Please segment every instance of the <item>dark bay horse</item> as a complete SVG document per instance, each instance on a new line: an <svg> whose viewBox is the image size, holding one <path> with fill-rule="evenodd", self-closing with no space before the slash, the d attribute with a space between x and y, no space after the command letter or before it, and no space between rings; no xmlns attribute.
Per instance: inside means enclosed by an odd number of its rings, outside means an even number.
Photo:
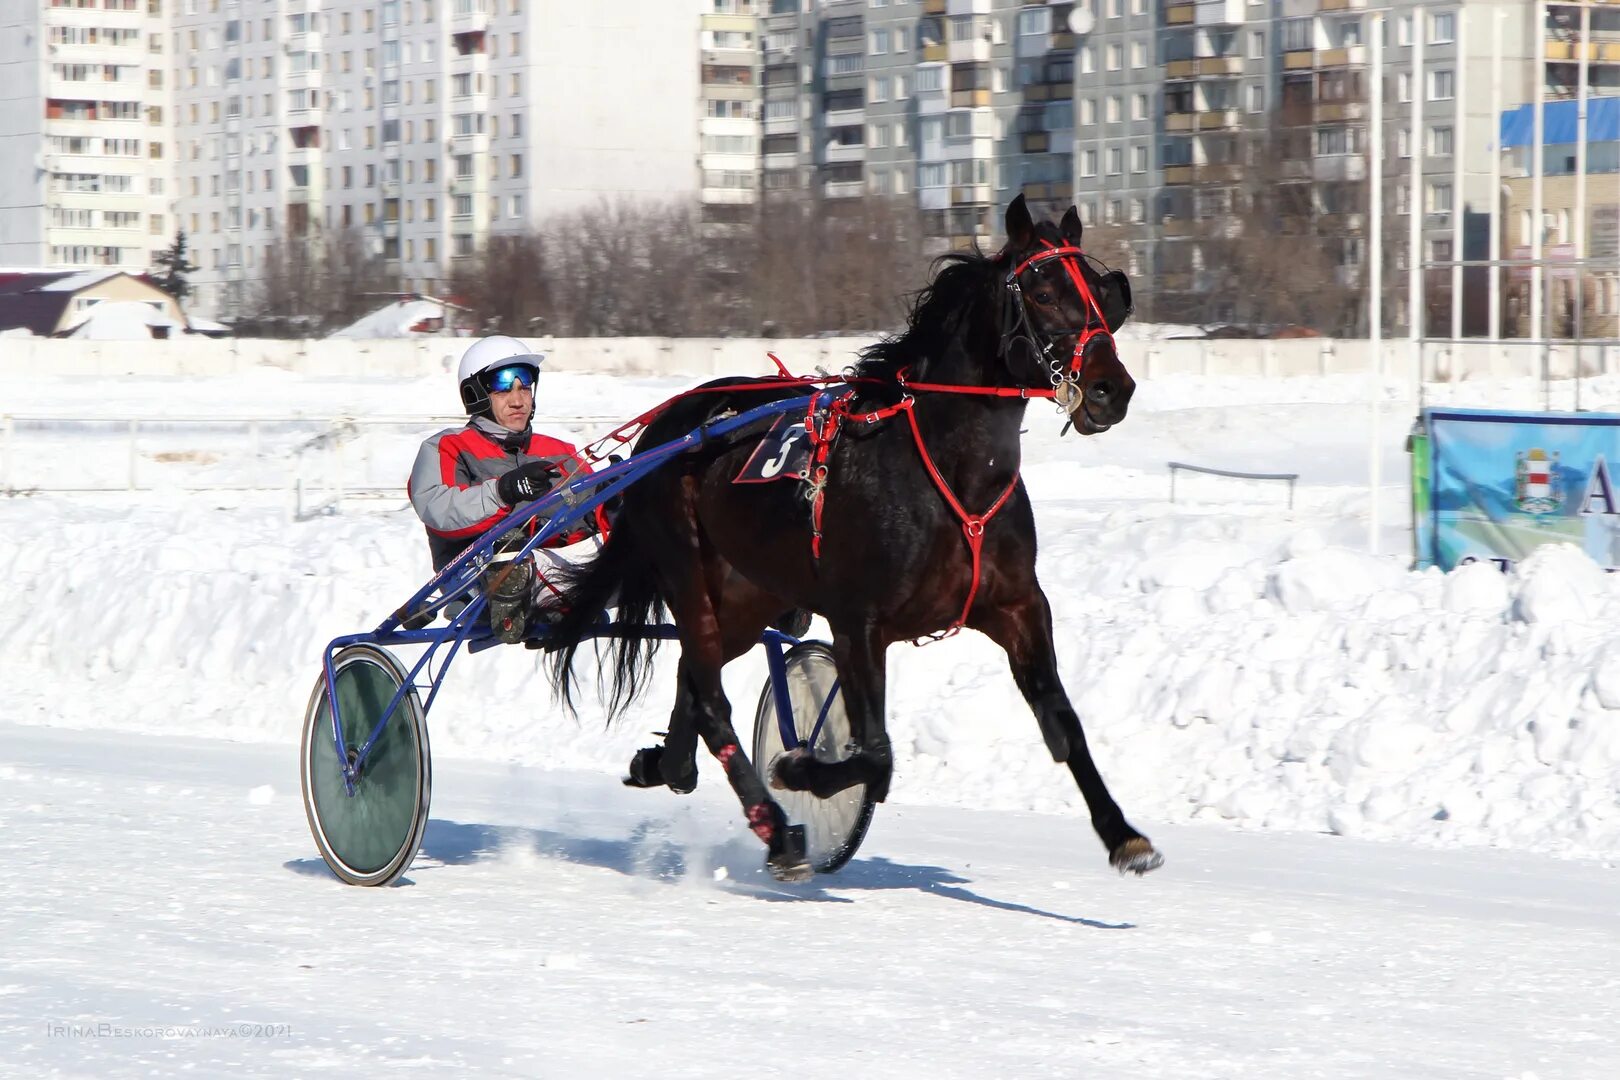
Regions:
<svg viewBox="0 0 1620 1080"><path fill-rule="evenodd" d="M689 791L696 785L696 739L720 761L754 831L768 844L768 869L787 881L809 875L805 854L789 837L786 818L740 747L721 682L721 666L756 645L765 627L798 610L826 617L856 750L844 761L826 762L798 749L772 763L772 785L825 797L863 782L877 802L887 794L894 765L885 723L886 647L964 624L1000 644L1054 759L1069 765L1114 867L1142 875L1162 862L1149 840L1130 825L1104 785L1056 669L1049 605L1036 578L1036 530L1020 469L1020 430L1030 395L1056 399L1082 434L1100 433L1124 418L1134 387L1110 336L1131 311L1129 283L1121 272L1102 273L1080 253L1081 223L1072 206L1058 226L1033 221L1021 196L1006 211L1007 246L992 258L976 253L944 256L930 285L918 294L905 331L866 350L856 366L844 422L828 449L819 523L801 482L733 484L764 430L705 444L630 486L608 542L566 587L568 615L549 631L553 677L567 699L575 653L608 601L617 603L619 636L604 646L612 714L622 713L646 682L656 641L636 632L670 614L681 646L677 695L665 744L638 754L629 782ZM760 387L758 381L720 380L709 387L744 386L680 398L644 431L638 449L679 438L719 414L810 391L802 386Z"/></svg>

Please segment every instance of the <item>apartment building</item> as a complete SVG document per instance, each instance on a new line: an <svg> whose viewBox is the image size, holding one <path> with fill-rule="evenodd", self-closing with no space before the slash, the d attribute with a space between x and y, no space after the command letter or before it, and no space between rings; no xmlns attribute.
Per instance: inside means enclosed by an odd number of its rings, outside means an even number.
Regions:
<svg viewBox="0 0 1620 1080"><path fill-rule="evenodd" d="M0 158L0 265L109 267L140 273L150 266L153 253L167 245L174 224L167 205L173 193L167 139L169 58L160 0L21 0L0 5L0 137L7 151Z"/></svg>
<svg viewBox="0 0 1620 1080"><path fill-rule="evenodd" d="M490 236L529 230L545 216L618 197L648 198L695 194L698 134L689 120L699 85L692 54L702 0L618 0L607 6L551 0L180 0L171 18L174 86L175 214L196 240L196 305L229 317L244 303L271 244L280 236L352 231L397 271L405 288L439 292L457 260L472 256Z"/></svg>

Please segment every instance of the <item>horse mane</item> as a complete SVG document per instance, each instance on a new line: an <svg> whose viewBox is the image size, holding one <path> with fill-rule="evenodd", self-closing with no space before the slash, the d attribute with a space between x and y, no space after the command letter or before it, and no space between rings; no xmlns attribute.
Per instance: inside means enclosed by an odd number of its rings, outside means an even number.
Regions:
<svg viewBox="0 0 1620 1080"><path fill-rule="evenodd" d="M993 305L999 293L992 287L1000 272L993 258L975 249L970 252L948 253L933 260L933 275L928 285L913 295L905 329L862 350L853 371L856 377L894 382L903 369L912 380L926 381L930 365L941 358L952 343L961 340L976 320L985 316L984 310Z"/></svg>

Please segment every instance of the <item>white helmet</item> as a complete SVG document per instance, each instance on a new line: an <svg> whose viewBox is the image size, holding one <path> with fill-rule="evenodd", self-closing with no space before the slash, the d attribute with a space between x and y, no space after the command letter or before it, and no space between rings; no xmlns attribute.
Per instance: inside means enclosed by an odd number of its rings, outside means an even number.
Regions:
<svg viewBox="0 0 1620 1080"><path fill-rule="evenodd" d="M489 413L489 390L485 378L489 374L505 367L520 366L529 368L536 379L545 356L536 353L516 339L504 336L493 336L481 339L472 344L462 356L458 370L458 382L462 401L469 417Z"/></svg>

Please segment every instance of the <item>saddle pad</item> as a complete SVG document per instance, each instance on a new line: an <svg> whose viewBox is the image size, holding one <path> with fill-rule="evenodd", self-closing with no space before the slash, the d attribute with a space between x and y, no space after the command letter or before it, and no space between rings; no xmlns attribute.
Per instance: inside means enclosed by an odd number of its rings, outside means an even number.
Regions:
<svg viewBox="0 0 1620 1080"><path fill-rule="evenodd" d="M783 479L805 480L808 475L808 466L811 447L803 417L794 418L794 414L784 414L777 417L733 480L734 484L771 482Z"/></svg>

